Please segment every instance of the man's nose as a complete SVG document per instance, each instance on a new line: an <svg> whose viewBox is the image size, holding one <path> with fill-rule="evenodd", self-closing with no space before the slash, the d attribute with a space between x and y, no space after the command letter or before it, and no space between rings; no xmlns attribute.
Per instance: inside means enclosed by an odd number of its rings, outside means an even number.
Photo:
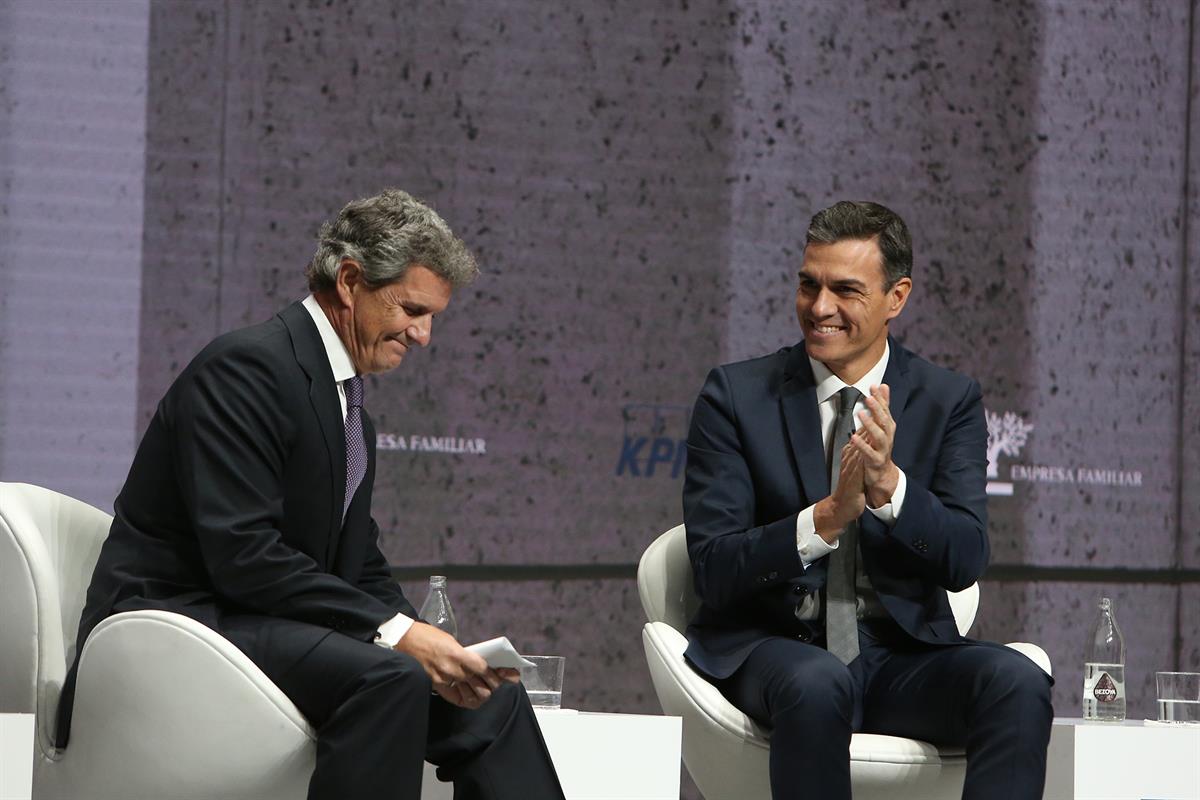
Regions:
<svg viewBox="0 0 1200 800"><path fill-rule="evenodd" d="M421 346L427 346L431 339L432 318L428 316L424 316L415 320L409 329L409 335L411 339Z"/></svg>
<svg viewBox="0 0 1200 800"><path fill-rule="evenodd" d="M824 288L818 290L811 307L812 314L817 317L825 317L830 316L836 313L836 305L832 293Z"/></svg>

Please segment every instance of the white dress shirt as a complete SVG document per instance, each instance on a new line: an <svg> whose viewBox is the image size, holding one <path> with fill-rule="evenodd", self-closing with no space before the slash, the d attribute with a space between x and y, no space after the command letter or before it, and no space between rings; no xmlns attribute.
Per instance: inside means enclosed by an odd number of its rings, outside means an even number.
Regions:
<svg viewBox="0 0 1200 800"><path fill-rule="evenodd" d="M321 338L336 384L344 422L348 406L343 382L356 374L352 360L346 348L314 296L310 294L302 304L312 317ZM413 623L413 619L403 614L396 614L393 618L383 623L378 630L376 644L390 648L394 647L407 632Z"/></svg>
<svg viewBox="0 0 1200 800"><path fill-rule="evenodd" d="M823 363L809 358L815 381L823 444L827 459L840 402L837 394L848 385L835 375ZM801 511L797 517L796 540L802 566L806 569L817 560L826 556L838 547L837 540L831 545L816 533L813 504ZM862 426L857 414L865 408L865 398L870 396L870 386L882 384L890 353L890 346L885 343L885 350L880 360L853 386L863 395L853 409L855 431ZM890 527L894 524L901 511L906 489L906 475L898 467L898 482L889 502L878 508L867 507L870 512ZM797 616L803 619L815 619L819 612L819 597L808 594L797 608Z"/></svg>

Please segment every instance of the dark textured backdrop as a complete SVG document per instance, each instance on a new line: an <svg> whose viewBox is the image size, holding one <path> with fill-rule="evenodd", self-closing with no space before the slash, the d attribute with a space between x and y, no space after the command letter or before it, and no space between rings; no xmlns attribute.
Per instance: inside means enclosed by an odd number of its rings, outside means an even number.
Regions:
<svg viewBox="0 0 1200 800"><path fill-rule="evenodd" d="M1041 642L1056 665L1056 712L1078 715L1085 641L1099 596L1111 595L1127 637L1130 716L1153 716L1153 671L1200 666L1200 402L1200 284L1192 239L1193 3L1105 2L678 2L315 3L259 4L204 0L149 6L137 429L181 366L215 333L260 320L304 293L301 276L316 226L347 199L396 184L428 200L477 251L486 274L436 322L433 345L368 386L367 404L381 432L411 447L380 452L376 510L388 553L412 575L444 570L468 640L507 632L523 649L568 655L566 704L592 710L657 710L643 662L633 565L648 541L679 520L679 440L704 373L716 363L768 352L797 338L792 299L804 228L812 212L839 198L877 199L900 211L915 232L916 292L896 331L911 349L980 378L997 430L991 534L994 554L974 635ZM413 452L412 436L483 439L485 454ZM417 604L425 593L418 578L407 583ZM21 478L10 453L3 478Z"/></svg>

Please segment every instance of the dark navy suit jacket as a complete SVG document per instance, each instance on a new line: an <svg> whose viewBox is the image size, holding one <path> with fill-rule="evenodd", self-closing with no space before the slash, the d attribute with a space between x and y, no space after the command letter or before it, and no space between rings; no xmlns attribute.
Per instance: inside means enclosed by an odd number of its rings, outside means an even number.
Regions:
<svg viewBox="0 0 1200 800"><path fill-rule="evenodd" d="M796 637L803 641L821 641L821 625L797 621L794 610L805 594L822 590L828 559L820 559L804 571L796 547L797 513L830 494L812 368L802 342L765 357L718 367L710 372L694 408L689 434L683 503L688 549L701 606L688 629L687 659L702 672L719 679L734 673L755 646L770 636ZM987 430L979 383L967 377L930 364L890 339L890 358L883 378L891 393L890 410L897 424L892 459L908 478L901 514L891 529L866 511L859 520L864 567L886 610L910 636L935 645L961 642L945 590L962 590L979 579L989 558L985 495Z"/></svg>
<svg viewBox="0 0 1200 800"><path fill-rule="evenodd" d="M111 614L139 609L164 609L187 615L219 631L225 614L250 614L308 622L369 642L380 624L400 612L418 616L394 580L377 543L379 531L370 513L375 461L375 429L363 413L369 467L342 523L346 468L344 422L331 368L314 321L300 303L294 303L267 322L218 337L190 363L164 396L139 446L125 484L116 501L114 521L93 574L79 628L77 654L95 625ZM68 737L76 662L64 686L57 737L62 747Z"/></svg>

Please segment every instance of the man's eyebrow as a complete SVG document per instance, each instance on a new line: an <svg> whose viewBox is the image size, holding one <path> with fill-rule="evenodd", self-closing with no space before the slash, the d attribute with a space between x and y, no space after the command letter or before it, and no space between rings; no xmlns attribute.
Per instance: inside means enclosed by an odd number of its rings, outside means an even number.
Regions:
<svg viewBox="0 0 1200 800"><path fill-rule="evenodd" d="M829 285L833 287L854 288L862 288L866 286L865 282L856 278L845 278L843 279L831 281ZM798 274L798 279L817 282L809 272L802 270Z"/></svg>

